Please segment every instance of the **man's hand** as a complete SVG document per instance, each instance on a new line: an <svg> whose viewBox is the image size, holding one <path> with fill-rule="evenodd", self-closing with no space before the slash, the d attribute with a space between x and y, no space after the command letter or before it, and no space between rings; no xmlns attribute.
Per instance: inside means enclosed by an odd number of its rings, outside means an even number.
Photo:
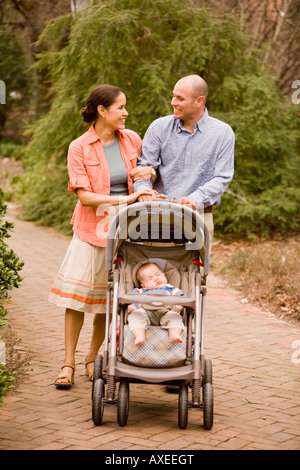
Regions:
<svg viewBox="0 0 300 470"><path fill-rule="evenodd" d="M186 205L192 207L192 209L196 209L197 208L197 204L195 200L193 198L186 196L184 197L182 197L177 200L177 203L184 205Z"/></svg>
<svg viewBox="0 0 300 470"><path fill-rule="evenodd" d="M150 166L145 167L137 166L139 167L135 167L132 171L131 169L130 173L129 173L133 180L134 181L147 180L151 179L152 173L152 167Z"/></svg>

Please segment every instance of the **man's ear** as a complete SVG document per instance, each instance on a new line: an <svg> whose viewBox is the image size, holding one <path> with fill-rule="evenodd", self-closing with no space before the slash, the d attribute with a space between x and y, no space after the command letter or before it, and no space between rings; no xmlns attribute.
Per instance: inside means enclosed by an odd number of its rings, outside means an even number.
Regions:
<svg viewBox="0 0 300 470"><path fill-rule="evenodd" d="M197 108L201 108L203 105L205 98L204 96L199 96L196 100L196 106Z"/></svg>

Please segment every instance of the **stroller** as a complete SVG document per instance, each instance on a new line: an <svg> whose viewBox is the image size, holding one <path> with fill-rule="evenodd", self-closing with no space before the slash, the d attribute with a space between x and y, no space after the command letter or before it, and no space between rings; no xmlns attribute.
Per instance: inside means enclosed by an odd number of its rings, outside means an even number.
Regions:
<svg viewBox="0 0 300 470"><path fill-rule="evenodd" d="M106 246L106 268L108 272L106 321L104 354L96 356L95 361L92 391L92 418L95 425L102 424L104 407L111 404L117 405L117 419L120 426L126 426L129 413L129 383L162 384L171 388L178 387L178 425L182 430L187 427L189 406L203 410L203 427L208 430L213 427L213 405L212 362L204 357L204 327L206 288L206 279L209 269L209 235L208 230L200 213L169 199L161 199L152 202L136 203L121 209L111 222ZM168 340L168 332L159 326L148 326L145 345L135 346L133 336L126 323L128 305L134 303L144 303L156 306L174 305L179 303L184 307L182 314L185 327L182 343L171 344ZM177 296L158 294L128 294L137 284L135 274L139 266L146 262L155 262L161 267L170 283L180 288L186 294L178 300ZM189 401L189 389L191 389L191 401ZM117 398L116 393L117 383L119 384Z"/></svg>

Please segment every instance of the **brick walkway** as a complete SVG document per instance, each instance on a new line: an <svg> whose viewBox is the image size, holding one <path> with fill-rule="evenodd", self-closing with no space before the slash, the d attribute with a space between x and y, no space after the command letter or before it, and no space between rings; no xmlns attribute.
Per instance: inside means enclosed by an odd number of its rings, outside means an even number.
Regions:
<svg viewBox="0 0 300 470"><path fill-rule="evenodd" d="M47 298L54 277L67 248L70 239L57 234L51 229L42 228L23 221L15 221L15 230L8 243L26 263L21 275L25 276L21 289L14 290L12 302L9 306L10 324L21 340L23 349L30 350L31 360L27 375L18 388L7 395L0 411L0 450L58 450L62 449L117 450L197 450L204 449L223 450L248 449L291 450L300 449L300 413L299 380L300 366L295 345L299 347L300 329L277 320L249 305L241 304L237 295L224 287L218 279L210 275L206 314L205 355L213 361L215 406L214 425L210 432L202 428L202 412L197 409L190 409L188 417L189 421L187 429L181 431L177 426L177 394L167 394L161 385L130 385L130 408L127 426L122 428L118 427L116 409L113 405L105 407L103 424L96 428L91 419L91 384L85 376L83 362L90 338L91 316L87 316L78 346L76 365L75 387L68 391L56 390L53 383L63 359L64 351L63 329L64 325L63 311L48 303Z"/></svg>

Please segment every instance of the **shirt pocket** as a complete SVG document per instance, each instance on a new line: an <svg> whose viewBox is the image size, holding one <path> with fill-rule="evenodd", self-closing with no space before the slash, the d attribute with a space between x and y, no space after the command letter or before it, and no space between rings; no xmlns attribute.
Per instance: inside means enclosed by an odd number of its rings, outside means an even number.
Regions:
<svg viewBox="0 0 300 470"><path fill-rule="evenodd" d="M84 159L84 164L88 178L93 180L99 176L100 174L100 163L98 160L86 159L85 161Z"/></svg>
<svg viewBox="0 0 300 470"><path fill-rule="evenodd" d="M132 169L136 167L137 161L139 154L137 151L132 151L128 156L129 164L131 165Z"/></svg>

